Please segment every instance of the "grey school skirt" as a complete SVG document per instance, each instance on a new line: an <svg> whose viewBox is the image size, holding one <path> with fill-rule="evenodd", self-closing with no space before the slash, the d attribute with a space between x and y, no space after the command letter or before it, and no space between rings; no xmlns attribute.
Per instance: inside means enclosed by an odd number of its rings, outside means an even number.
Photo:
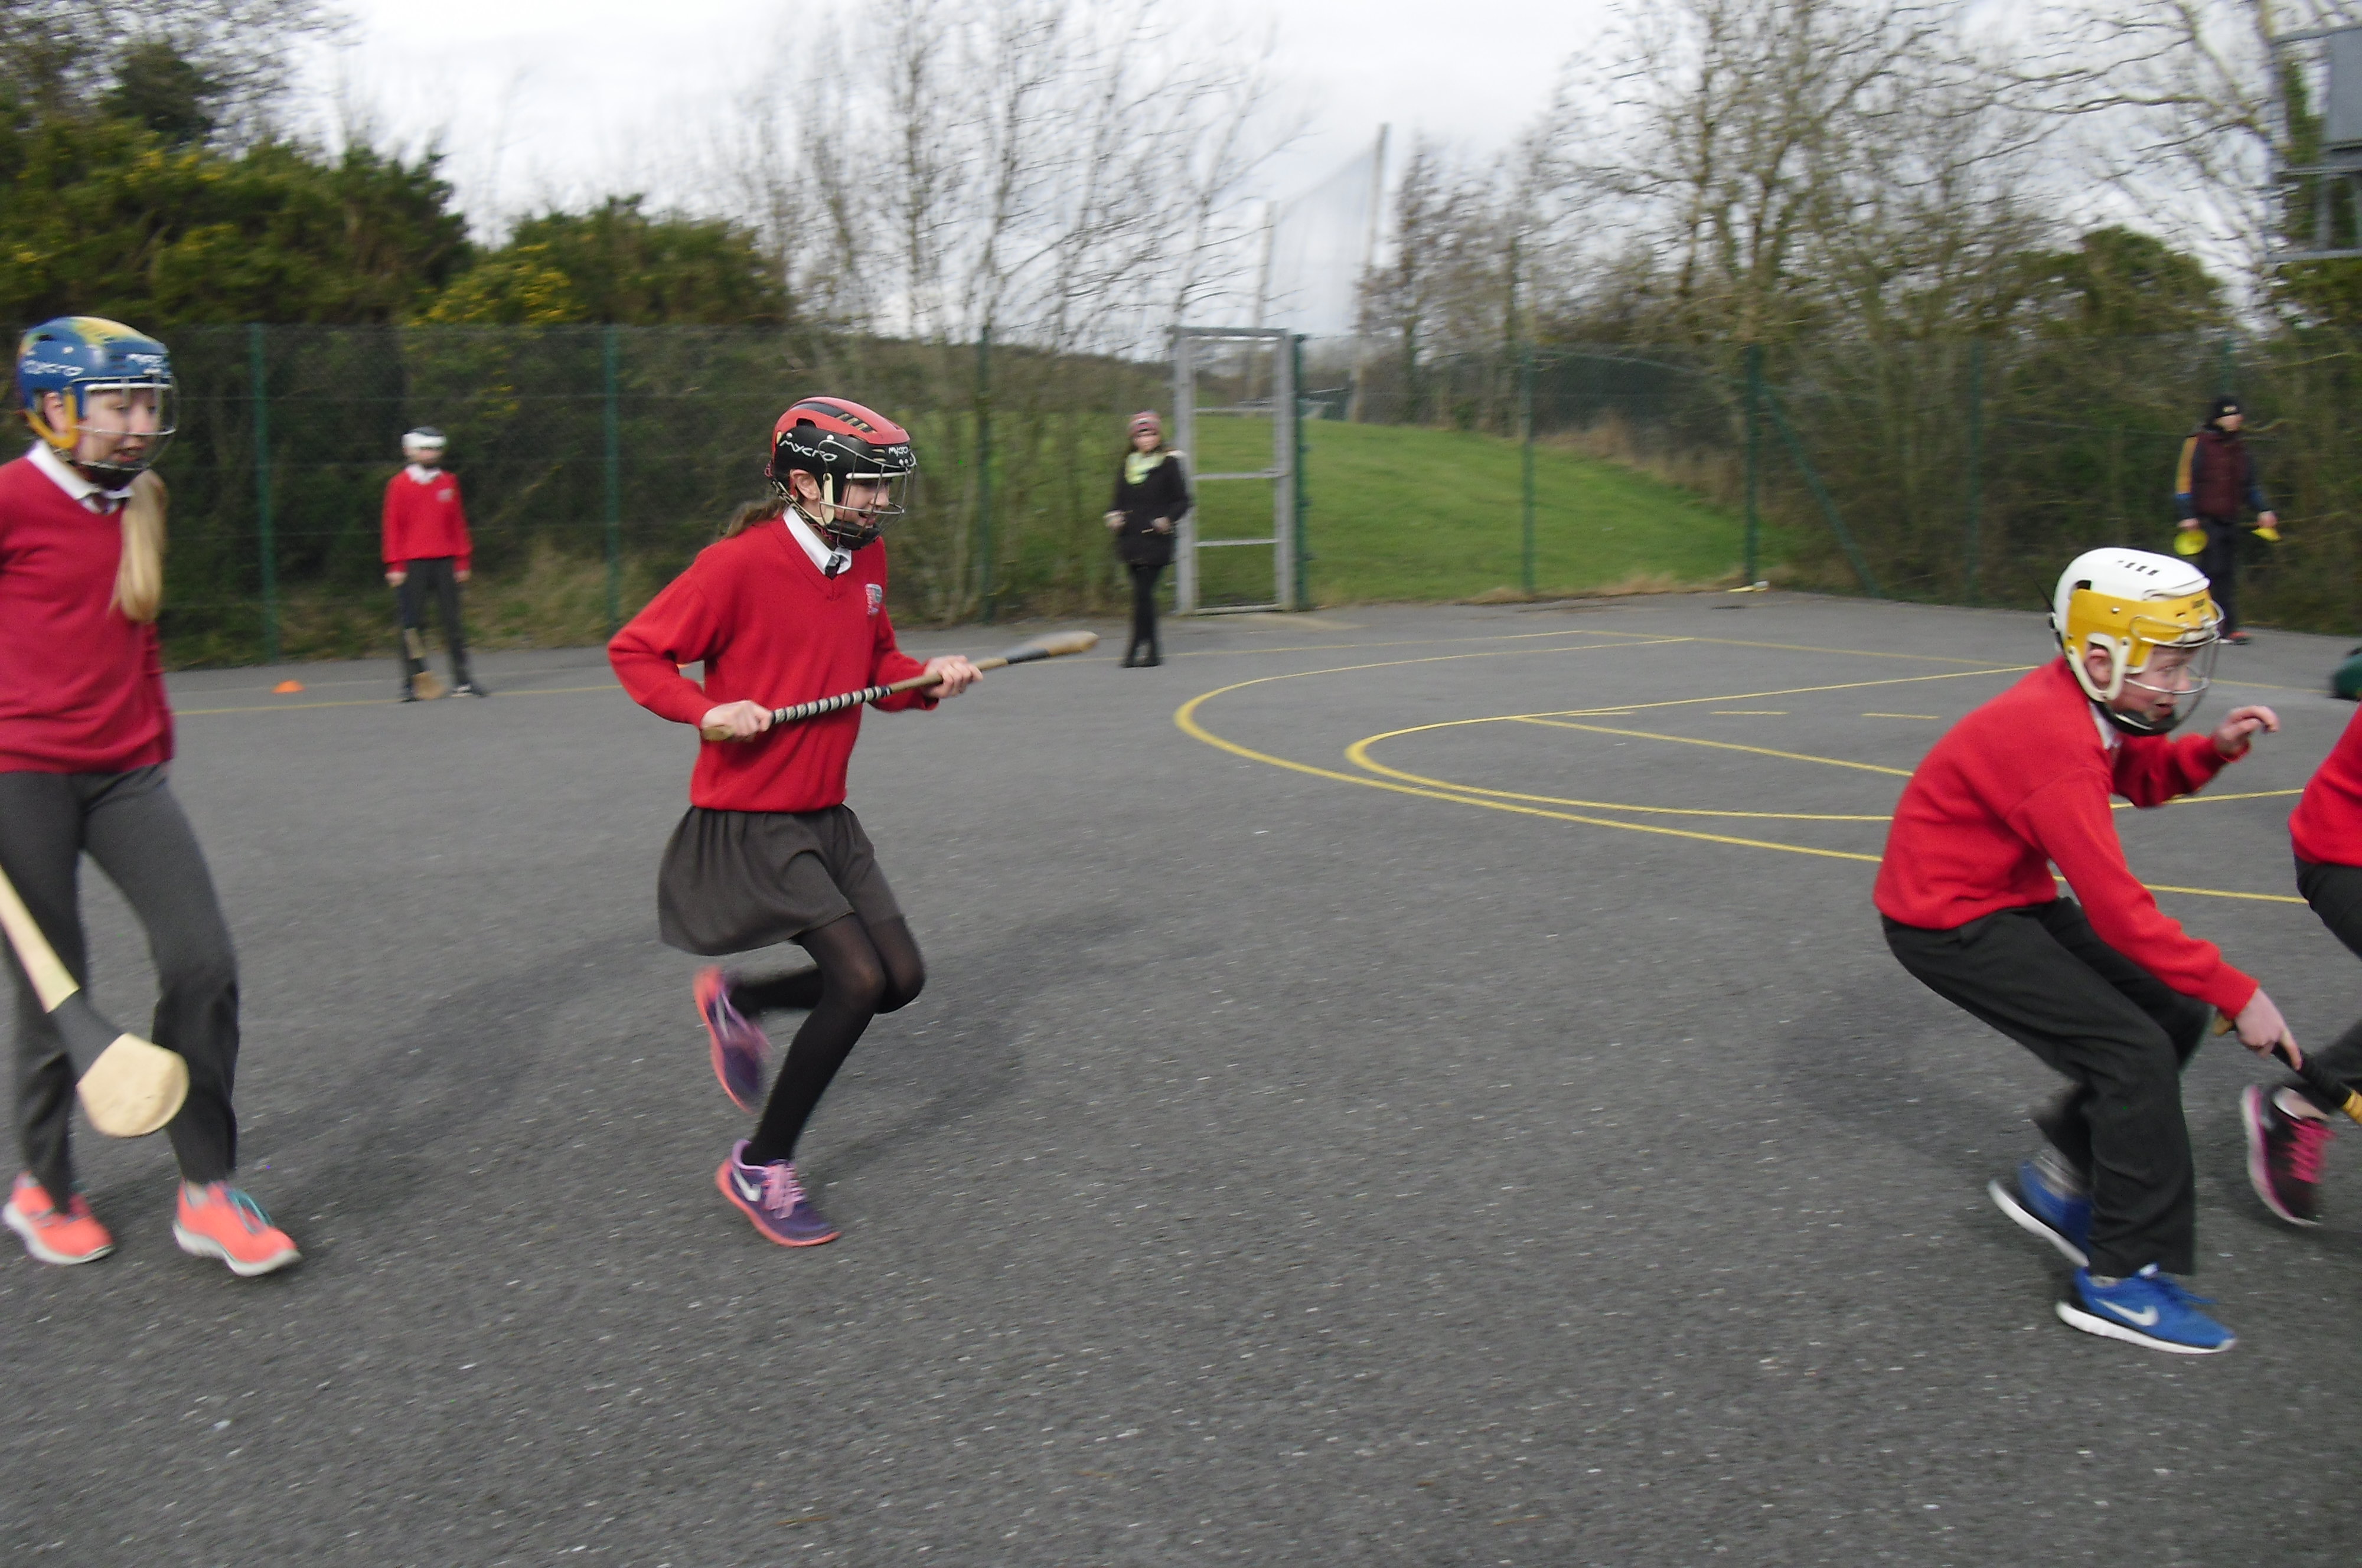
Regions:
<svg viewBox="0 0 2362 1568"><path fill-rule="evenodd" d="M760 812L690 808L668 843L658 878L659 930L665 944L690 953L710 955L748 951L785 942L854 912L872 928L901 915L899 905L875 858L873 846L851 809L841 805L811 812Z"/></svg>

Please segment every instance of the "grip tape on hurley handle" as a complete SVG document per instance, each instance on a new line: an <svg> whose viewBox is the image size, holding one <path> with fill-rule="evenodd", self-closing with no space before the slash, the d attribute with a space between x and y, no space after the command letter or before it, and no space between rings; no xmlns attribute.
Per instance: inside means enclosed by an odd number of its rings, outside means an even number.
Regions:
<svg viewBox="0 0 2362 1568"><path fill-rule="evenodd" d="M2358 1093L2301 1053L2292 1059L2283 1044L2275 1043L2272 1054L2293 1072L2314 1096L2357 1123L2362 1123L2362 1093ZM2229 1016L2217 1012L2213 1031L2217 1035L2230 1032L2235 1025Z"/></svg>
<svg viewBox="0 0 2362 1568"><path fill-rule="evenodd" d="M878 685L772 710L772 726L795 723L939 683L943 677L937 674L922 674L888 684ZM1052 635L1014 647L1004 654L975 661L975 668L980 671L1086 651L1098 642L1096 633L1071 632ZM721 727L701 727L701 734L706 741L723 742L734 738L728 730Z"/></svg>

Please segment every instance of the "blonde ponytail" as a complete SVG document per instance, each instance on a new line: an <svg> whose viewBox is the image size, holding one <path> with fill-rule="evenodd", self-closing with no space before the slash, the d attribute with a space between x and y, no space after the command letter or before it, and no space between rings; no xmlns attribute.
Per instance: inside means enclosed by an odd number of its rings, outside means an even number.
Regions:
<svg viewBox="0 0 2362 1568"><path fill-rule="evenodd" d="M142 471L134 479L130 495L121 513L122 548L113 602L131 622L152 623L160 612L164 588L164 559L169 494L164 481L152 471Z"/></svg>

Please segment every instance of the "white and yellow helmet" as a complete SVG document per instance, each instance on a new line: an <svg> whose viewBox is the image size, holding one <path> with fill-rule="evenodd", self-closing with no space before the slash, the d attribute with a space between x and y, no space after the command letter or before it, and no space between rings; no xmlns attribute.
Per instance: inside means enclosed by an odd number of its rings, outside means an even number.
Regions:
<svg viewBox="0 0 2362 1568"><path fill-rule="evenodd" d="M2210 596L2208 579L2187 562L2157 553L2119 547L2090 551L2073 560L2057 582L2051 627L2080 684L2116 727L2136 734L2163 734L2183 723L2196 709L2209 684L2223 616ZM2161 647L2191 650L2170 717L2158 722L2107 706L2148 668L2155 649ZM2108 652L2110 675L2105 685L2094 683L2084 653L2094 645Z"/></svg>

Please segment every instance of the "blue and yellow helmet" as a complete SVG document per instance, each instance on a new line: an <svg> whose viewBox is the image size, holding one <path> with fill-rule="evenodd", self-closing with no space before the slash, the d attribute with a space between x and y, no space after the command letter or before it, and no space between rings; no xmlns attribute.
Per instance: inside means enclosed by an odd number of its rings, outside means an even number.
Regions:
<svg viewBox="0 0 2362 1568"><path fill-rule="evenodd" d="M20 341L16 368L19 410L36 435L64 458L72 458L89 425L93 392L147 392L152 396L154 429L131 432L146 439L126 443L98 460L83 460L82 466L127 477L152 466L168 444L178 424L175 385L168 348L160 342L116 321L93 316L66 316L50 320L28 330ZM62 422L54 424L42 413L41 400L47 393L59 393L64 403Z"/></svg>

